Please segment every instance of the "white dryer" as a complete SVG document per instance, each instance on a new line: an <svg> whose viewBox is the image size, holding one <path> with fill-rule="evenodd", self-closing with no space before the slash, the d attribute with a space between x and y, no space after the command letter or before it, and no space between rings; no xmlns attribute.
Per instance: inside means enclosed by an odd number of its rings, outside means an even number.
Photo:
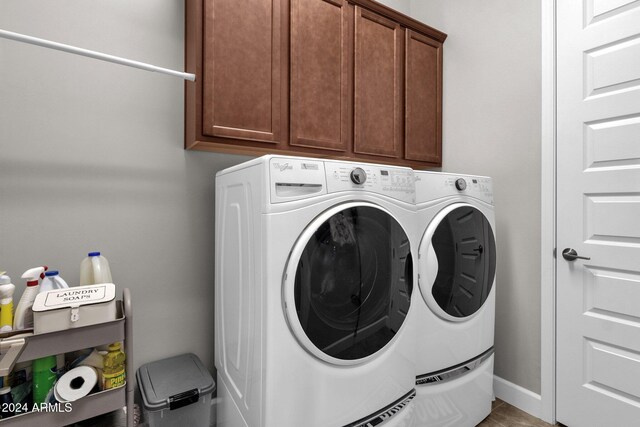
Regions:
<svg viewBox="0 0 640 427"><path fill-rule="evenodd" d="M399 421L415 395L415 337L407 319L412 297L412 286L417 278L413 266L415 199L413 171L408 168L280 156L266 156L219 172L216 177L215 314L215 360L218 382L218 426L285 427L405 425Z"/></svg>
<svg viewBox="0 0 640 427"><path fill-rule="evenodd" d="M414 414L418 426L475 426L490 413L493 396L493 355L495 312L495 274L496 262L494 202L491 178L440 173L416 171L416 213L418 232L420 239L417 263L420 303L415 305L417 326L416 391Z"/></svg>

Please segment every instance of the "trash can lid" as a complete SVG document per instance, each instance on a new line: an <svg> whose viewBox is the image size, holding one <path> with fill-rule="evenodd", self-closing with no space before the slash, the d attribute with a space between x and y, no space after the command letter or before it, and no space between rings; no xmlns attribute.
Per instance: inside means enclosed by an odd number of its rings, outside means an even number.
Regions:
<svg viewBox="0 0 640 427"><path fill-rule="evenodd" d="M197 393L197 397L213 392L215 388L215 382L208 371L196 355L189 353L148 363L139 367L136 373L136 378L146 410L152 410L173 409L173 399L181 399L184 394L190 392Z"/></svg>

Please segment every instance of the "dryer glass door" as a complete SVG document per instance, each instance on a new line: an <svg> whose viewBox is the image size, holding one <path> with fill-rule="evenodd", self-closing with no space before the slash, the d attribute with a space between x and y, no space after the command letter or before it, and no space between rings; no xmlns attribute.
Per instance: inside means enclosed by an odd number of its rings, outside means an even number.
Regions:
<svg viewBox="0 0 640 427"><path fill-rule="evenodd" d="M464 204L450 205L434 219L425 236L428 246L426 251L427 265L431 265L437 269L437 275L432 267L425 275L430 278L435 274L430 290L431 295L427 303L436 302L436 313L450 320L461 320L476 313L482 306L488 297L493 285L495 276L496 256L494 233L486 216L475 207ZM435 261L429 263L430 258ZM425 291L421 284L421 291Z"/></svg>
<svg viewBox="0 0 640 427"><path fill-rule="evenodd" d="M295 313L289 305L288 319L299 340L310 352L329 362L356 361L369 357L385 347L399 330L409 309L412 286L412 266L409 242L407 235L398 222L386 211L374 205L362 202L339 206L324 213L311 224L296 246L301 250L293 250L291 262L296 263L295 276L289 296L285 285L285 300L293 298Z"/></svg>

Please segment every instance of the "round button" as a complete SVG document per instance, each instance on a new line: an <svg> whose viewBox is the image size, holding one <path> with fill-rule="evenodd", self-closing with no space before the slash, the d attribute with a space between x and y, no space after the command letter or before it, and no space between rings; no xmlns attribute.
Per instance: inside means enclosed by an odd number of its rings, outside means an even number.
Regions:
<svg viewBox="0 0 640 427"><path fill-rule="evenodd" d="M467 185L466 181L462 178L460 178L455 181L455 186L458 190L462 191L466 189Z"/></svg>
<svg viewBox="0 0 640 427"><path fill-rule="evenodd" d="M366 173L363 169L358 167L358 168L353 169L350 174L350 177L353 183L358 184L364 184L367 178Z"/></svg>

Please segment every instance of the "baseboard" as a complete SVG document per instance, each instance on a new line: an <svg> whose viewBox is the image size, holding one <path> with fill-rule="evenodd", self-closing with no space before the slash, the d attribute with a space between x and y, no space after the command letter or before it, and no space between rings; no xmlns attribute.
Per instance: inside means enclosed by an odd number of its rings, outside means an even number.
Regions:
<svg viewBox="0 0 640 427"><path fill-rule="evenodd" d="M494 375L494 393L496 397L538 418L542 418L542 405L541 396L522 387Z"/></svg>

